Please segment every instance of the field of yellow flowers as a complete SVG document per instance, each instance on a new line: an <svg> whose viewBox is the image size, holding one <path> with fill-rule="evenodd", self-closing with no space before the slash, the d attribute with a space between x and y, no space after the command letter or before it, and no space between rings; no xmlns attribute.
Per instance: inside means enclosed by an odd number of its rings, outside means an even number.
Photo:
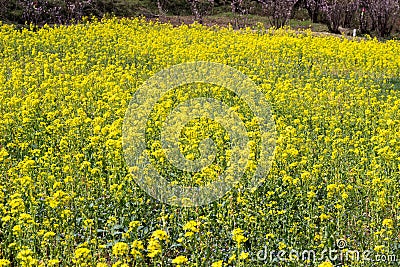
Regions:
<svg viewBox="0 0 400 267"><path fill-rule="evenodd" d="M374 39L357 40L335 37L317 37L308 32L298 34L289 30L265 31L262 27L235 31L229 28L205 27L197 24L179 27L136 19L106 19L69 26L45 27L35 31L25 29L18 31L7 25L0 25L0 266L318 266L387 266L394 263L372 261L379 255L400 257L400 45L397 41L378 42ZM275 155L270 172L258 188L244 189L239 185L220 199L208 205L192 208L179 207L163 204L152 198L136 184L126 165L122 148L122 124L130 99L140 85L157 72L176 64L194 61L206 61L226 64L242 72L261 88L272 108L277 132ZM318 257L330 249L343 253L349 250L370 251L369 258ZM317 257L309 258L288 256L290 251L314 250ZM198 130L208 124L212 130L221 126L210 121L197 121L204 126L188 125ZM223 138L224 131L216 131L215 138ZM166 96L175 102L174 93ZM286 255L277 255L277 251L285 251ZM223 141L219 147L224 151Z"/></svg>

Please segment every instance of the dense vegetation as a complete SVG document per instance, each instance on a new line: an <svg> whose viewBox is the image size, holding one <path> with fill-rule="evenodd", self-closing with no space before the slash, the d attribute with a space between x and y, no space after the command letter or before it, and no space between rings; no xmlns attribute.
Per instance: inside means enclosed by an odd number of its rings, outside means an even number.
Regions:
<svg viewBox="0 0 400 267"><path fill-rule="evenodd" d="M120 19L112 18L66 26L44 27L34 31L26 29L17 32L11 25L0 25L0 266L95 266L99 267L158 266L308 266L390 266L389 255L400 257L399 243L400 226L400 43L394 40L380 42L375 39L351 40L335 36L319 37L309 32L299 34L289 30L260 30L207 27L199 24L175 26L136 19ZM150 196L137 185L135 173L131 174L124 159L122 127L128 104L138 87L159 71L176 64L193 61L219 62L239 70L257 84L272 108L276 127L276 152L269 174L262 177L260 186L249 189L241 183L219 200L201 207L188 208L165 205ZM186 180L170 171L157 138L164 114L172 114L173 108L202 91L214 99L222 99L249 126L254 124L241 99L200 84L195 88L184 86L164 95L148 118L146 137L156 166L165 171L171 183L198 183L197 179ZM232 129L205 121L191 120L183 129L179 141L187 159L198 158L198 144L208 135L221 149L215 169L209 169L209 174L219 173L229 159L229 140L223 131ZM370 258L386 254L386 262L340 258L319 258L324 250L339 248L370 252ZM285 251L287 260L273 263L257 259L259 250ZM290 249L315 251L317 258L287 258ZM251 136L257 136L254 130L246 132ZM335 243L342 239L341 248Z"/></svg>

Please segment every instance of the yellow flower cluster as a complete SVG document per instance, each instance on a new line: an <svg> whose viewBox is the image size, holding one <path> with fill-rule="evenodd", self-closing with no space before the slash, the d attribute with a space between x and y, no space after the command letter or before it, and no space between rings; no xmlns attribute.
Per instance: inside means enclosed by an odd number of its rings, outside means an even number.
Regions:
<svg viewBox="0 0 400 267"><path fill-rule="evenodd" d="M308 32L295 32L290 30L242 29L207 27L196 24L177 27L141 19L122 19L112 18L66 26L46 27L33 31L27 29L17 30L7 24L0 27L0 266L263 266L262 262L254 263L258 251L265 248L269 251L313 249L319 253L344 236L349 250L368 249L393 254L394 245L400 235L400 77L400 43L396 41L379 42L375 39L352 40L332 36L320 37ZM220 100L243 121L249 137L250 156L242 181L220 199L202 207L190 209L162 204L145 193L136 183L135 168L129 168L125 162L122 138L122 128L126 110L137 88L157 72L176 64L194 61L206 61L226 64L240 71L257 84L271 106L277 134L274 158L269 174L260 178L259 186L247 189L244 183L259 162L260 131L256 120L243 99L225 88L197 83L172 89L158 100L145 124L146 147L151 163L173 184L203 186L218 178L230 165L230 160L237 155L231 147L229 129L209 118L197 118L188 122L179 134L179 148L188 162L202 157L201 143L206 139L212 140L217 150L209 165L199 172L181 171L169 161L161 142L163 123L178 105L194 97L208 97ZM306 261L300 261L289 266L310 266ZM328 260L319 266L334 266ZM285 266L286 262L275 263Z"/></svg>

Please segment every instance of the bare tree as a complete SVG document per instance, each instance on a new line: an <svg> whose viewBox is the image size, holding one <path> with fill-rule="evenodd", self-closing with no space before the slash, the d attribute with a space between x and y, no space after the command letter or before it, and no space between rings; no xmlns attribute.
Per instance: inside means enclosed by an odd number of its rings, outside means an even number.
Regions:
<svg viewBox="0 0 400 267"><path fill-rule="evenodd" d="M399 0L362 0L362 4L365 12L364 17L362 22L364 23L363 27L365 30L368 26L364 24L368 24L368 20L369 17L370 22L370 27L369 31L373 31L377 33L378 36L383 37L389 36L394 27L396 22L400 21L399 15L400 11ZM368 18L365 19L366 14Z"/></svg>
<svg viewBox="0 0 400 267"><path fill-rule="evenodd" d="M8 9L8 1L6 0L0 0L0 19L3 19L5 17L7 9Z"/></svg>
<svg viewBox="0 0 400 267"><path fill-rule="evenodd" d="M24 21L38 25L43 25L47 23L54 24L54 23L63 24L68 23L74 20L79 21L85 14L85 9L92 4L94 0L45 0L39 1L23 0L19 0L19 4L22 8L22 17Z"/></svg>
<svg viewBox="0 0 400 267"><path fill-rule="evenodd" d="M240 17L235 17L235 25L238 29L239 28L246 25L247 21L247 15L252 12L252 11L254 7L251 0L232 0L231 3L231 7L232 13L237 15Z"/></svg>
<svg viewBox="0 0 400 267"><path fill-rule="evenodd" d="M195 18L195 21L200 22L198 23L203 24L203 18L211 12L213 7L214 7L214 0L187 0L190 6L191 11Z"/></svg>
<svg viewBox="0 0 400 267"><path fill-rule="evenodd" d="M351 23L355 16L356 12L359 8L359 0L323 0L321 4L321 9L324 15L326 23L330 32L335 33L340 33L339 27L349 27Z"/></svg>
<svg viewBox="0 0 400 267"><path fill-rule="evenodd" d="M166 11L166 6L168 2L168 0L157 0L157 8L160 16L165 17L167 12L169 11L167 9Z"/></svg>
<svg viewBox="0 0 400 267"><path fill-rule="evenodd" d="M231 8L233 13L237 14L246 15L250 13L254 7L253 8L252 1L250 0L232 0L231 3Z"/></svg>
<svg viewBox="0 0 400 267"><path fill-rule="evenodd" d="M271 25L277 28L280 28L287 24L292 14L293 10L294 7L297 1L298 0L258 0L262 5L263 9L265 13L269 18L270 22Z"/></svg>
<svg viewBox="0 0 400 267"><path fill-rule="evenodd" d="M62 0L64 1L65 9L65 19L67 22L73 20L77 21L81 19L84 15L84 9L92 4L93 0L83 0L85 1L79 0Z"/></svg>
<svg viewBox="0 0 400 267"><path fill-rule="evenodd" d="M319 17L321 13L321 8L323 1L324 0L304 0L304 6L308 13L312 22L314 23L319 22Z"/></svg>

